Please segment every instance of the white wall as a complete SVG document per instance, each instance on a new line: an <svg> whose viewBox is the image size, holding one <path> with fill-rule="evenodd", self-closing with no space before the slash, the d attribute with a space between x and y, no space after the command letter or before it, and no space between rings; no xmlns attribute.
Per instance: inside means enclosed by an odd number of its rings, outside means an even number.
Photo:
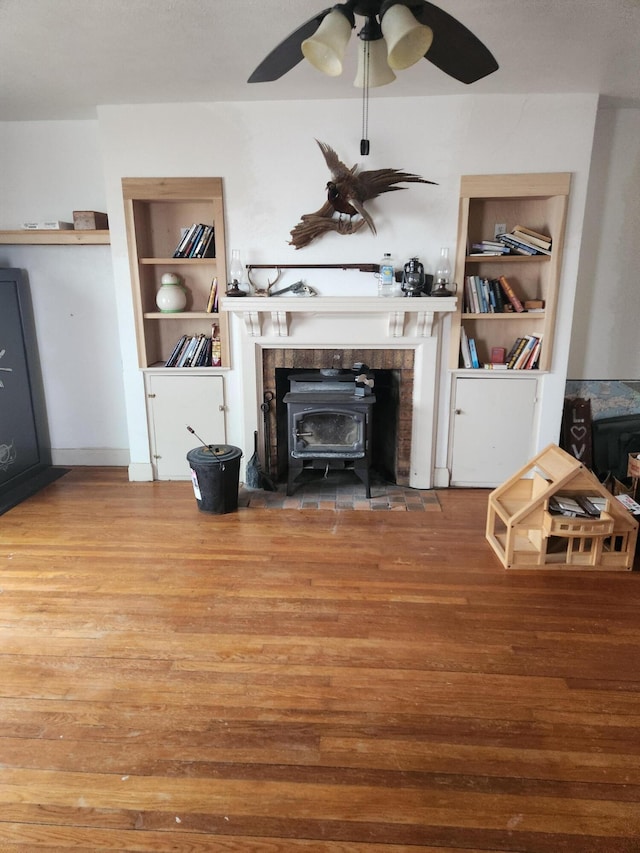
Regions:
<svg viewBox="0 0 640 853"><path fill-rule="evenodd" d="M640 109L600 109L596 127L583 248L581 256L569 370L569 379L627 379L636 380L640 378L640 296L638 252L637 244L640 231Z"/></svg>
<svg viewBox="0 0 640 853"><path fill-rule="evenodd" d="M94 464L127 465L129 458L127 428L111 254L108 246L1 246L0 266L23 268L28 274L36 326L54 464ZM18 229L24 220L57 219L71 222L73 209L107 210L97 121L49 122L0 123L0 229Z"/></svg>
<svg viewBox="0 0 640 853"><path fill-rule="evenodd" d="M570 171L573 176L555 362L557 375L547 377L542 415L542 433L557 438L564 391L564 371L568 355L568 330L571 320L597 99L590 95L565 96L416 98L373 101L370 108L371 154L368 159L359 156L360 122L358 101L195 104L100 107L99 112L119 316L121 325L132 466L148 464L149 452L144 419L144 400L137 375L120 183L122 177L220 175L224 177L228 248L239 248L244 263L330 263L378 260L387 250L403 261L417 254L431 271L442 246L454 247L460 175L469 173ZM364 231L352 236L331 235L298 252L288 245L290 231L302 215L321 207L328 172L315 138L331 144L348 165L361 161L364 168L394 167L412 171L438 183L436 187L418 185L381 197L369 205L378 227L378 237ZM237 369L227 375L228 442L244 447L259 413L243 410ZM373 292L374 280L360 273L329 275L310 272L303 277L323 294ZM436 467L445 465L445 450L440 444Z"/></svg>
<svg viewBox="0 0 640 853"><path fill-rule="evenodd" d="M228 247L240 248L244 263L375 261L387 250L404 259L416 253L431 270L441 245L455 244L458 186L460 174L523 171L569 171L574 174L565 267L556 358L560 377L568 357L567 329L573 309L573 282L577 277L582 221L596 112L595 95L562 96L429 98L372 100L370 122L371 156L359 156L360 120L358 102L158 105L99 108L99 121L0 123L0 228L15 228L25 217L69 218L73 209L109 210L112 229L112 252L102 247L0 247L0 263L26 268L31 276L50 415L54 449L105 448L104 463L130 449L132 461L149 461L143 394L136 358L120 188L121 176L222 175L225 181ZM589 264L581 263L570 376L594 378L593 362L609 372L609 378L638 376L637 287L633 278L633 238L622 238L618 227L638 233L639 110L599 112L593 155L595 167L582 256L596 252ZM298 253L288 245L289 232L303 213L318 209L328 174L314 137L330 143L348 163L409 169L439 183L439 187L417 186L381 197L370 205L380 233L377 238L365 232L349 237L330 235ZM318 280L305 273L305 278L324 292L370 293L370 276L338 273ZM231 412L229 441L239 443L244 412ZM613 300L602 284L614 264L618 269ZM564 389L560 378L548 397L559 410ZM598 265L598 293L589 295L588 273ZM232 370L226 380L231 392L238 377ZM603 222L610 239L597 240ZM91 341L92 357L81 356ZM550 411L547 420L554 425L557 415Z"/></svg>

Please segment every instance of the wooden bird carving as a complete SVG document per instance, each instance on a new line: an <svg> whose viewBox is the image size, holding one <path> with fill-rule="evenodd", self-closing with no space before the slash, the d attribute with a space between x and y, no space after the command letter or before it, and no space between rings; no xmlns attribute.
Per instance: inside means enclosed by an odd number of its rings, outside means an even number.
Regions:
<svg viewBox="0 0 640 853"><path fill-rule="evenodd" d="M357 165L349 168L340 160L334 149L322 142L316 140L323 154L332 177L327 183L327 202L315 213L302 215L300 223L291 231L292 240L290 244L300 249L328 231L335 231L342 234L355 233L366 223L374 235L377 233L374 221L363 203L384 193L404 189L397 184L412 182L431 184L435 183L410 173L395 169L384 169L360 171ZM349 217L345 222L344 216Z"/></svg>

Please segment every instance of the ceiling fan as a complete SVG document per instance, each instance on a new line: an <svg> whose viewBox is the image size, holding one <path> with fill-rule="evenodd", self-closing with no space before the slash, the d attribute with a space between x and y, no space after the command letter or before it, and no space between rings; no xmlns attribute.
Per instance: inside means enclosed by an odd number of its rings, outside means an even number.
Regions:
<svg viewBox="0 0 640 853"><path fill-rule="evenodd" d="M271 51L249 77L248 83L275 81L290 71L304 58L332 77L342 72L342 60L351 32L355 27L355 14L366 20L358 36L363 45L364 71L360 67L354 85L366 87L382 85L395 79L393 71L409 67L423 57L451 77L466 84L474 83L497 70L499 66L491 52L468 28L446 12L426 0L348 0L323 10L300 26Z"/></svg>

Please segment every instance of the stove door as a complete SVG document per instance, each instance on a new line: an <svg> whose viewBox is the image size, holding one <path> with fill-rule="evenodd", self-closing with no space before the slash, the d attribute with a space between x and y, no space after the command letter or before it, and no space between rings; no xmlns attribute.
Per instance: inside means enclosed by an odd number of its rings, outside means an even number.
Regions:
<svg viewBox="0 0 640 853"><path fill-rule="evenodd" d="M319 408L308 406L300 408L294 405L290 407L290 454L295 458L314 458L321 457L360 458L366 455L366 413L349 408L337 406Z"/></svg>

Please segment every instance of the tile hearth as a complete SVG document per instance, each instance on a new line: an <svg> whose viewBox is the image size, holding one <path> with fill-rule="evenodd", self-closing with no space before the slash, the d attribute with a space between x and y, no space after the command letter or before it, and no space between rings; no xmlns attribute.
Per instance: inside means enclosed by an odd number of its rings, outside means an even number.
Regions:
<svg viewBox="0 0 640 853"><path fill-rule="evenodd" d="M296 482L296 488L291 496L286 496L286 483L279 484L276 492L248 488L242 483L239 492L238 508L291 509L359 510L368 511L442 511L435 490L424 490L401 486L383 481L372 471L371 499L365 498L365 487L351 472L333 471L324 476L321 472L303 472Z"/></svg>

